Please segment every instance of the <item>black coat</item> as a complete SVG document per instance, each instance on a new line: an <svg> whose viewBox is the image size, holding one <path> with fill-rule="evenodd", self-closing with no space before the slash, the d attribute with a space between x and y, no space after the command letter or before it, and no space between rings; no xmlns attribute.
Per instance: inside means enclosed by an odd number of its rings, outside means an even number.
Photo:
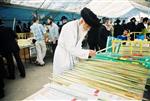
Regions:
<svg viewBox="0 0 150 101"><path fill-rule="evenodd" d="M99 31L99 43L100 49L106 48L107 38L109 36L111 36L111 32L107 30L105 26L103 25L102 25Z"/></svg>
<svg viewBox="0 0 150 101"><path fill-rule="evenodd" d="M0 53L4 53L17 52L19 51L19 47L16 40L17 36L15 32L10 28L2 26L0 26Z"/></svg>
<svg viewBox="0 0 150 101"><path fill-rule="evenodd" d="M128 23L127 24L127 29L131 30L129 31L132 32L136 32L137 31L137 27L135 23L134 22L130 22Z"/></svg>
<svg viewBox="0 0 150 101"><path fill-rule="evenodd" d="M87 41L89 45L89 48L93 50L96 49L98 51L99 48L97 47L99 46L98 42L99 32L100 26L96 28L92 28L88 31L87 36L88 34Z"/></svg>
<svg viewBox="0 0 150 101"><path fill-rule="evenodd" d="M140 32L144 29L145 29L145 27L143 23L139 23L137 26L137 31Z"/></svg>
<svg viewBox="0 0 150 101"><path fill-rule="evenodd" d="M98 41L99 29L101 28L97 27L99 28L92 28L88 31L87 36L88 34L88 38L87 39L88 43L96 43L97 45Z"/></svg>
<svg viewBox="0 0 150 101"><path fill-rule="evenodd" d="M122 35L123 31L123 27L121 25L117 24L118 25L114 25L114 37L117 37L118 35Z"/></svg>
<svg viewBox="0 0 150 101"><path fill-rule="evenodd" d="M21 25L16 25L16 31L17 33L21 33L22 31L23 30Z"/></svg>

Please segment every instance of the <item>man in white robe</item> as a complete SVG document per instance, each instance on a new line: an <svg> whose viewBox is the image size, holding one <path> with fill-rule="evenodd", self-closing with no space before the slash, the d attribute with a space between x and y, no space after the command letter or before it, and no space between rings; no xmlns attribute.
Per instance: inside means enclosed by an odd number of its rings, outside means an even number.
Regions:
<svg viewBox="0 0 150 101"><path fill-rule="evenodd" d="M87 8L83 8L82 12L81 10L81 14L82 18L81 19L69 22L68 23L64 25L62 29L58 40L58 44L56 48L54 56L53 69L53 74L62 74L65 70L69 70L73 68L74 64L78 61L78 58L84 59L88 59L89 56L95 56L96 52L97 51L91 50L82 49L81 45L84 38L90 28L98 25L99 24L99 20L95 14L89 9Z"/></svg>

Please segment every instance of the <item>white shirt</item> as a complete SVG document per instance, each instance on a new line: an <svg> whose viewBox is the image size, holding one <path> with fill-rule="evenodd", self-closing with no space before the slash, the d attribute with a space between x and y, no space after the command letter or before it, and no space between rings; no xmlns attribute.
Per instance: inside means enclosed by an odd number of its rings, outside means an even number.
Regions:
<svg viewBox="0 0 150 101"><path fill-rule="evenodd" d="M42 24L37 23L33 23L30 28L31 29L31 33L33 33L34 37L37 41L41 41L44 40L44 35L46 32L46 31L43 26Z"/></svg>
<svg viewBox="0 0 150 101"><path fill-rule="evenodd" d="M47 27L49 31L48 35L50 40L51 41L56 42L54 41L58 40L59 34L59 27L54 23L51 24L53 25L48 25Z"/></svg>
<svg viewBox="0 0 150 101"><path fill-rule="evenodd" d="M79 36L79 32L82 32L83 31L80 31L79 25L79 21L77 20L69 22L68 23L64 25L61 32L58 40L58 44L56 48L54 56L53 69L53 73L56 74L60 74L64 72L66 70L72 69L74 65L77 61L77 58L88 59L89 54L89 50L82 49L81 44L82 46L82 41L84 38L86 34L82 34L80 33L80 34Z"/></svg>

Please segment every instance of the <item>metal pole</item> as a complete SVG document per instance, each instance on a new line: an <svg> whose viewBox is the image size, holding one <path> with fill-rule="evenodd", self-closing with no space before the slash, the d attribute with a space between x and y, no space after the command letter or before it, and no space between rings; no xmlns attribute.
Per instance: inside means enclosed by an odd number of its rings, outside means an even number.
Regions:
<svg viewBox="0 0 150 101"><path fill-rule="evenodd" d="M14 18L13 23L13 32L15 29L16 18Z"/></svg>

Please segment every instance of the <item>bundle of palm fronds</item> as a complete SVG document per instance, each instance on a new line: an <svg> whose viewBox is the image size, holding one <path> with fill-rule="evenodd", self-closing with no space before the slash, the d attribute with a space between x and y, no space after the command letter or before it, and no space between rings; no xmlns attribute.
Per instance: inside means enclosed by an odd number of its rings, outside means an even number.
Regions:
<svg viewBox="0 0 150 101"><path fill-rule="evenodd" d="M149 78L150 78L148 75L150 72L149 70L145 68L141 68L141 65L137 64L129 64L125 63L108 61L100 60L91 60L87 61L83 61L77 64L73 70L69 71L64 71L66 72L62 75L56 76L55 74L52 80L59 83L64 83L62 84L68 85L76 83L80 83L90 87L108 92L125 97L131 99L141 100L143 96L143 92L147 89L145 89L146 79ZM146 85L150 85L150 84L148 84Z"/></svg>

